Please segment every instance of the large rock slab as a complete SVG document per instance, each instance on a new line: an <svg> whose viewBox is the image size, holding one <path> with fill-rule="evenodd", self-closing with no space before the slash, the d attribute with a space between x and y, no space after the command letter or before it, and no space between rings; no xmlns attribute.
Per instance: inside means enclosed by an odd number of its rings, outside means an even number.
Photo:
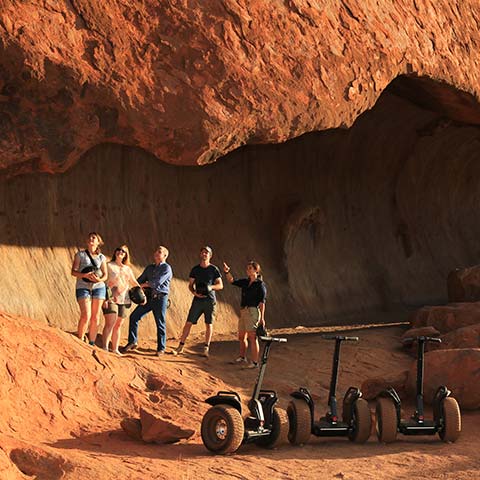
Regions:
<svg viewBox="0 0 480 480"><path fill-rule="evenodd" d="M480 301L480 265L476 265L471 267L460 269L456 269L450 272L447 278L448 301L453 303L462 302L476 302Z"/></svg>
<svg viewBox="0 0 480 480"><path fill-rule="evenodd" d="M48 2L8 0L2 3L0 18L0 100L2 111L0 154L0 170L9 175L31 171L60 172L72 165L85 151L102 142L115 142L141 147L167 162L178 164L206 164L244 144L281 142L310 131L350 126L361 113L371 108L387 85L398 76L406 73L417 79L414 87L403 86L424 103L438 96L443 102L442 113L476 124L480 117L474 98L480 94L477 72L478 26L475 19L478 6L474 0L465 0L455 8L430 0L422 2L364 2L360 0L345 2L311 2L304 0L271 3L265 0L168 2L125 2L84 0ZM471 93L442 92L441 84L423 96L421 84L426 76Z"/></svg>
<svg viewBox="0 0 480 480"><path fill-rule="evenodd" d="M438 330L442 334L464 327L475 324L480 323L480 301L473 303L466 303L450 304L443 306L428 306L421 308L413 313L409 319L412 328L417 328L431 326Z"/></svg>
<svg viewBox="0 0 480 480"><path fill-rule="evenodd" d="M460 404L461 408L468 409L475 409L480 408L480 348L465 348L463 349L440 350L429 352L425 355L425 367L424 388L425 400L430 403L438 387L445 384L452 392L452 394ZM407 388L410 395L414 398L416 383L416 365L414 361L408 373Z"/></svg>
<svg viewBox="0 0 480 480"><path fill-rule="evenodd" d="M442 344L434 344L436 349L447 349L470 348L480 348L480 324L473 325L457 329L442 336Z"/></svg>
<svg viewBox="0 0 480 480"><path fill-rule="evenodd" d="M143 441L147 442L164 444L175 443L181 440L190 438L195 432L193 429L184 429L166 418L162 418L143 408L140 411L140 420L142 428L141 435Z"/></svg>
<svg viewBox="0 0 480 480"><path fill-rule="evenodd" d="M383 376L371 378L364 381L361 386L361 390L364 398L367 400L373 400L383 391L392 386L402 398L406 393L406 385L408 374L408 370L401 372L396 372Z"/></svg>
<svg viewBox="0 0 480 480"><path fill-rule="evenodd" d="M439 338L440 337L440 333L435 327L431 326L423 326L425 327L413 328L406 331L401 337L401 341L404 348L413 356L417 356L418 352L418 343L415 339L420 336L424 336L428 337ZM436 348L434 346L439 344L432 342L427 342L425 345L425 352ZM410 339L414 339L413 341L409 341Z"/></svg>

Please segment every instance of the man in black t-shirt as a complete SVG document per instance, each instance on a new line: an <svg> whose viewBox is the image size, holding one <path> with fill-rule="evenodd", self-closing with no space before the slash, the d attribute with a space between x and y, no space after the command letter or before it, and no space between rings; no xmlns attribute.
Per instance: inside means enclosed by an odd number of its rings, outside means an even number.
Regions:
<svg viewBox="0 0 480 480"><path fill-rule="evenodd" d="M179 346L172 352L175 355L182 353L187 338L193 325L197 324L199 318L203 313L206 325L205 336L205 342L203 356L209 357L209 346L212 338L213 330L213 323L216 313L216 299L215 292L224 288L219 268L209 263L212 256L212 249L208 246L203 246L200 251L200 263L192 268L189 277L189 289L194 296L180 340Z"/></svg>

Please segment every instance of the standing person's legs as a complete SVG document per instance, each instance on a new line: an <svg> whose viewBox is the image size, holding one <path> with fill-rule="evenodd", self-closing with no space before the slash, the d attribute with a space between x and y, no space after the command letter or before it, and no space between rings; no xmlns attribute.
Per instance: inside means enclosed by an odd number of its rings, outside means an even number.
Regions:
<svg viewBox="0 0 480 480"><path fill-rule="evenodd" d="M87 329L88 324L91 314L91 300L90 295L87 289L82 289L81 291L77 290L77 299L80 309L80 318L78 323L77 332L78 337L83 340ZM86 297L84 290L86 290L88 294Z"/></svg>
<svg viewBox="0 0 480 480"><path fill-rule="evenodd" d="M92 298L91 307L91 314L89 330L89 342L92 346L95 343L100 319L100 313L101 307L105 299L96 298Z"/></svg>
<svg viewBox="0 0 480 480"><path fill-rule="evenodd" d="M249 312L243 308L240 310L240 314L238 322L238 337L240 345L239 346L240 351L239 356L236 360L237 363L241 363L246 362L246 354L248 345L247 340L247 327L246 320L248 320L248 315L247 318L245 314Z"/></svg>
<svg viewBox="0 0 480 480"><path fill-rule="evenodd" d="M184 344L189 335L190 332L193 325L191 322L187 321L186 320L180 339L180 344Z"/></svg>
<svg viewBox="0 0 480 480"><path fill-rule="evenodd" d="M248 334L248 342L250 345L251 359L254 364L258 364L259 356L259 344L257 336L255 331L249 331Z"/></svg>
<svg viewBox="0 0 480 480"><path fill-rule="evenodd" d="M100 285L102 286L92 289L91 296L92 294L91 311L89 331L88 337L90 345L94 345L95 343L99 324L101 307L105 300L106 296L106 288L104 284Z"/></svg>
<svg viewBox="0 0 480 480"><path fill-rule="evenodd" d="M204 312L206 328L205 333L205 342L203 356L208 357L209 355L209 349L211 341L213 334L213 322L216 316L216 303L210 302L212 301L206 300L204 307Z"/></svg>
<svg viewBox="0 0 480 480"><path fill-rule="evenodd" d="M238 334L238 338L240 343L239 348L239 358L236 360L239 362L243 360L246 360L246 353L248 344L247 343L247 333L245 330L241 330Z"/></svg>
<svg viewBox="0 0 480 480"><path fill-rule="evenodd" d="M168 295L163 296L159 296L158 298L152 299L152 308L156 324L157 330L157 353L164 353L166 346L166 314L168 302Z"/></svg>
<svg viewBox="0 0 480 480"><path fill-rule="evenodd" d="M112 334L113 329L117 321L118 310L118 306L112 302L107 302L107 307L102 308L104 315L105 320L105 324L102 333L102 345L105 350L108 350L108 348Z"/></svg>
<svg viewBox="0 0 480 480"><path fill-rule="evenodd" d="M182 353L186 339L187 339L193 325L197 324L199 318L203 311L203 307L202 300L194 298L191 305L180 339L178 347L171 352L175 355Z"/></svg>
<svg viewBox="0 0 480 480"><path fill-rule="evenodd" d="M260 312L258 308L252 307L248 307L245 311L245 318L248 341L250 347L252 366L255 367L258 365L259 355L259 345L256 333L256 329L260 318Z"/></svg>
<svg viewBox="0 0 480 480"><path fill-rule="evenodd" d="M121 334L121 330L124 320L126 316L126 311L127 307L124 305L118 305L118 312L117 321L116 321L112 331L112 351L115 353L120 354L119 349L120 338Z"/></svg>
<svg viewBox="0 0 480 480"><path fill-rule="evenodd" d="M123 348L126 350L130 349L136 346L138 342L138 324L141 319L148 313L153 309L148 301L148 303L144 305L138 305L135 309L130 316L129 325L129 329L128 344Z"/></svg>

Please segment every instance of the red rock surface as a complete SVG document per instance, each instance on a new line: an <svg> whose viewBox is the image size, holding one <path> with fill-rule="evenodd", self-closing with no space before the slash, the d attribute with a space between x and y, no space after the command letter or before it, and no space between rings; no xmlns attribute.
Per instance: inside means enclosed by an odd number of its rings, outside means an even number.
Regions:
<svg viewBox="0 0 480 480"><path fill-rule="evenodd" d="M467 302L476 302L480 300L480 266L476 265L471 267L460 269L461 268L456 269L449 273L447 280L448 298L450 303Z"/></svg>
<svg viewBox="0 0 480 480"><path fill-rule="evenodd" d="M435 344L437 348L446 349L469 348L480 348L480 324L476 324L457 329L442 336L442 344Z"/></svg>
<svg viewBox="0 0 480 480"><path fill-rule="evenodd" d="M1 57L0 88L2 111L0 167L9 175L24 171L64 171L92 146L108 141L142 147L164 161L176 164L206 164L242 145L283 141L310 131L350 126L361 113L371 108L387 85L400 74L427 77L453 86L465 92L446 91L440 86L431 88L430 99L438 97L449 116L472 123L480 122L480 115L474 100L479 90L476 56L478 37L478 11L473 0L440 5L435 1L415 2L312 2L297 0L272 4L266 1L220 1L124 2L81 0L67 2L10 0L3 2L0 19L0 45Z"/></svg>
<svg viewBox="0 0 480 480"><path fill-rule="evenodd" d="M140 408L141 436L142 440L148 443L154 443L163 444L176 443L183 439L189 439L196 431L192 429L185 429L166 418L159 417L150 411L144 408ZM177 414L171 411L168 418L172 418L172 413Z"/></svg>
<svg viewBox="0 0 480 480"><path fill-rule="evenodd" d="M406 394L406 387L408 371L401 372L387 374L381 377L370 378L364 381L361 385L361 389L363 396L366 400L374 400L383 391L390 387L394 388L401 398L404 398Z"/></svg>
<svg viewBox="0 0 480 480"><path fill-rule="evenodd" d="M408 330L402 335L400 340L404 348L412 355L416 357L418 352L418 343L416 340L410 341L404 341L410 339L415 339L419 336L424 336L437 338L440 337L440 333L435 327L431 326L424 326L426 327L412 328ZM437 348L439 344L432 342L427 342L424 346L424 352Z"/></svg>
<svg viewBox="0 0 480 480"><path fill-rule="evenodd" d="M433 327L443 334L460 328L475 324L480 322L480 302L468 303L451 304L443 306L426 306L414 312L410 317L410 323L413 328L417 328L429 326Z"/></svg>
<svg viewBox="0 0 480 480"><path fill-rule="evenodd" d="M285 446L272 450L260 449L254 445L241 446L237 454L220 457L207 453L199 434L200 419L209 406L203 400L218 390L233 390L239 393L244 403L250 397L256 372L239 368L228 362L237 355L238 343L233 336L223 337L212 345L212 356L207 362L190 348L183 358L168 355L161 359L154 357L155 342L135 353L120 357L99 351L94 357L92 349L70 335L31 319L1 314L0 319L0 406L2 413L0 424L0 472L2 480L49 479L78 480L129 478L160 478L180 480L187 474L200 480L208 480L213 476L259 478L266 474L280 478L308 478L312 471L321 471L326 478L344 477L359 480L372 476L372 464L387 478L439 478L461 480L475 478L480 420L478 412L464 412L464 430L458 443L447 446L438 441L416 437L413 445L408 441L397 442L393 450L377 443L374 437L365 445L353 444L344 439L314 440L302 448ZM288 342L272 350L263 387L279 391L280 407L285 407L293 390L303 385L312 391L319 415L327 409L332 343L321 338L320 333L339 331L331 328L314 330L305 328L300 333L293 329L275 333L288 338ZM339 399L350 385L357 385L369 375L388 376L391 372L408 368L412 358L397 349L401 329L397 327L349 331L360 337L360 343L343 346L339 380ZM142 406L186 428L195 429L196 435L175 445L148 444L130 437L119 428L123 418L137 418ZM422 458L422 472L418 471L418 457ZM403 407L410 410L411 405L405 400Z"/></svg>
<svg viewBox="0 0 480 480"><path fill-rule="evenodd" d="M480 348L461 348L463 349L441 350L429 352L425 356L425 366L424 389L425 398L427 402L431 402L436 391L441 385L445 385L451 390L454 397L458 402L461 408L466 409L476 409L480 408L480 390L479 386L480 362ZM416 384L416 365L413 363L408 376L407 387L411 395L414 396Z"/></svg>

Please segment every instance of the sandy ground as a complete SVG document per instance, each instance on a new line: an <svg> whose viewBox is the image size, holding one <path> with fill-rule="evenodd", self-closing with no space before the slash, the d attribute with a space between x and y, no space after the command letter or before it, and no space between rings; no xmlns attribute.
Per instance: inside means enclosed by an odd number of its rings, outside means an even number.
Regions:
<svg viewBox="0 0 480 480"><path fill-rule="evenodd" d="M167 479L255 479L265 477L272 479L318 478L327 479L397 479L410 478L465 479L480 478L480 460L477 452L479 444L480 416L479 412L463 412L463 433L456 444L445 444L436 437L400 437L396 443L388 445L379 444L373 434L365 445L356 445L343 438L319 439L314 437L304 446L285 445L274 450L261 449L253 445L241 446L236 454L225 456L212 455L203 446L199 433L199 420L208 407L201 402L195 405L183 398L178 407L198 422L196 435L187 441L172 445L147 445L129 438L118 426L118 420L99 424L97 432L92 424L80 435L65 434L54 440L44 440L39 446L64 459L72 465L72 470L62 474L55 462L34 479L68 478ZM326 398L329 384L333 343L321 338L321 333L335 328L309 329L299 328L273 332L278 336L284 336L289 340L286 345L273 345L264 386L278 391L281 405L286 407L290 392L299 386L307 386L313 394L320 413L326 411ZM198 355L202 344L190 343L186 355L180 357L166 356L161 359L153 359L148 344L137 353L110 360L117 368L122 368L125 362L170 375L177 374L182 384L206 397L217 388L207 384L221 380L245 400L249 398L255 379L255 371L243 369L230 363L237 354L238 343L230 337L217 338L212 346L212 357L207 360ZM349 335L359 335L361 342L344 344L339 383L339 401L349 385L360 385L365 378L406 369L413 359L400 350L398 338L406 326L398 326L350 327ZM177 418L179 412L173 407L170 415ZM404 405L407 415L412 409L412 405Z"/></svg>

